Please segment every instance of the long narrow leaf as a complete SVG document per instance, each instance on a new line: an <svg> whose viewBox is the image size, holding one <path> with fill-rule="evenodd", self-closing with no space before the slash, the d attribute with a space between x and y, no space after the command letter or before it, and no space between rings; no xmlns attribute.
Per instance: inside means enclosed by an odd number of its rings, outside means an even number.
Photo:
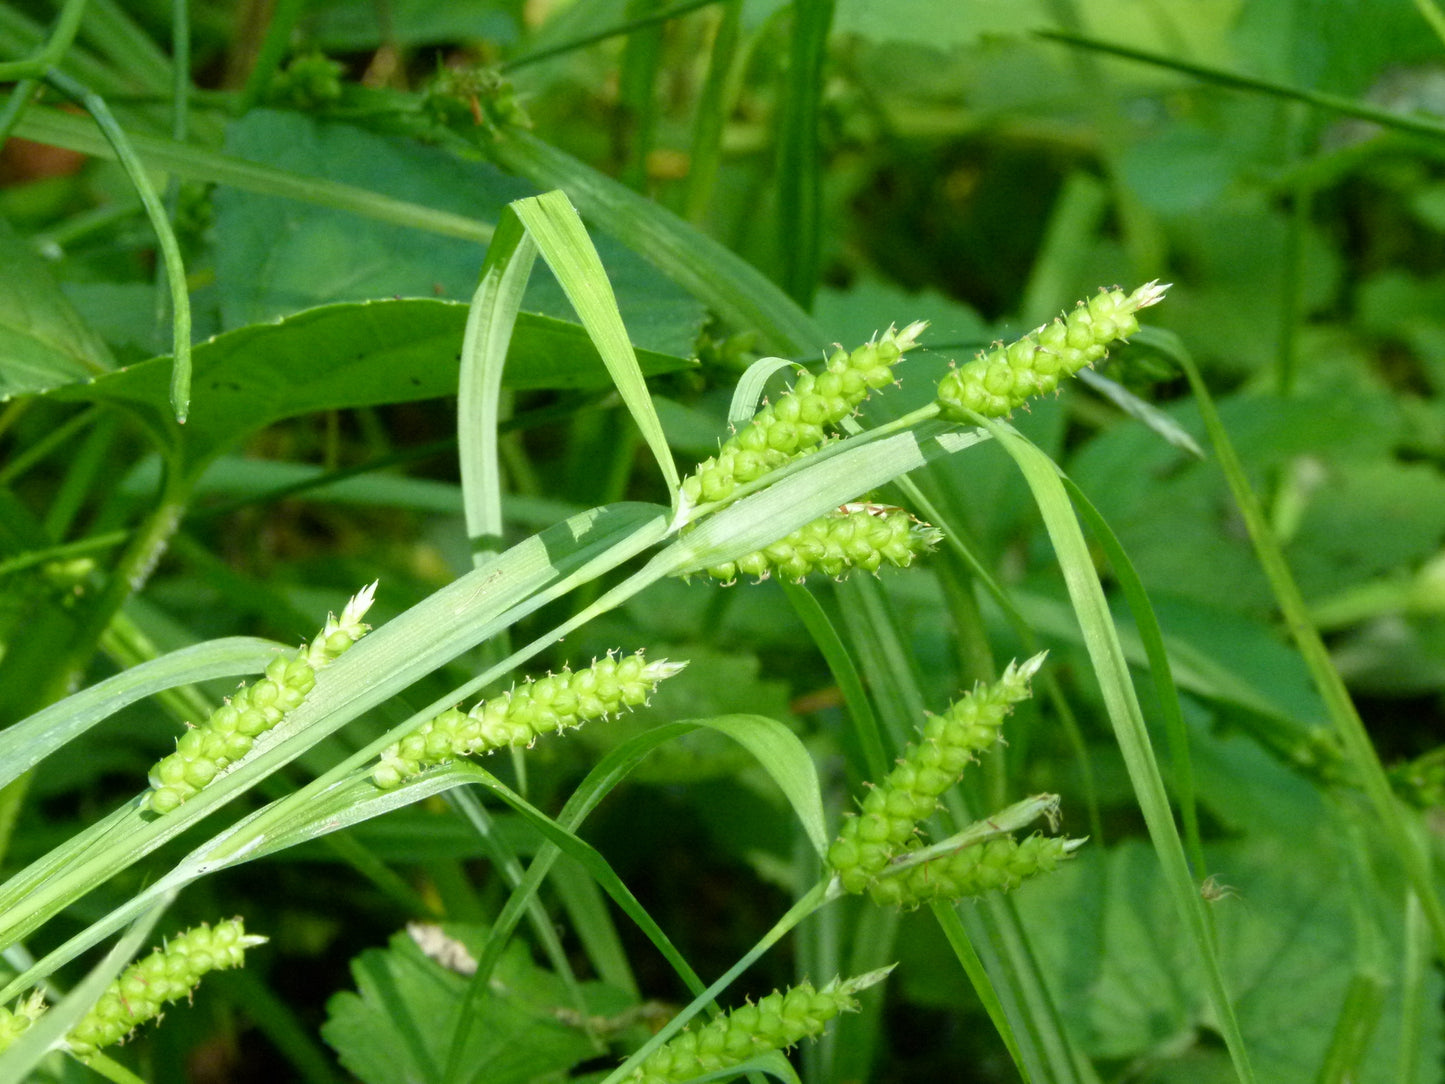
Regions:
<svg viewBox="0 0 1445 1084"><path fill-rule="evenodd" d="M783 354L802 355L822 347L827 337L803 311L751 264L656 204L525 131L510 130L487 146L488 153L503 167L526 176L540 187L563 189L584 215L629 247L647 257L660 270L737 328L757 330L765 347Z"/></svg>
<svg viewBox="0 0 1445 1084"><path fill-rule="evenodd" d="M458 444L466 526L475 553L497 549L503 534L500 468L498 460L498 425L503 370L520 306L536 253L536 243L527 235L514 210L509 206L503 213L482 267L479 285L471 301L464 338L458 388Z"/></svg>
<svg viewBox="0 0 1445 1084"><path fill-rule="evenodd" d="M1350 762L1385 831L1387 839L1419 899L1434 936L1437 959L1445 959L1445 906L1426 851L1417 843L1357 709L1314 624L1281 547L1248 480L1242 464L1193 359L1177 336L1153 328L1141 329L1139 340L1173 359L1186 374L1225 477L1246 524L1256 555L1268 578L1292 636L1323 699Z"/></svg>
<svg viewBox="0 0 1445 1084"><path fill-rule="evenodd" d="M614 292L600 258L578 214L563 192L551 192L521 200L511 205L557 279L598 350L624 402L657 461L670 491L675 494L681 484L678 473L621 317Z"/></svg>
<svg viewBox="0 0 1445 1084"><path fill-rule="evenodd" d="M178 810L159 818L140 812L139 798L106 822L109 838L124 843L97 848L90 833L83 834L0 885L0 943L8 944L25 935L58 910L235 797L356 716L484 640L545 601L542 589L602 554L615 553L618 561L659 537L664 519L655 505L620 505L585 513L514 546L484 568L460 578L368 636L320 674L312 692L252 754Z"/></svg>
<svg viewBox="0 0 1445 1084"><path fill-rule="evenodd" d="M260 672L285 647L272 641L246 637L234 637L197 644L130 668L41 711L0 732L0 786L5 785L60 748L130 704L176 686L208 680Z"/></svg>
<svg viewBox="0 0 1445 1084"><path fill-rule="evenodd" d="M1015 461L1029 485L1053 543L1134 791L1174 902L1205 973L1207 992L1240 1081L1250 1084L1255 1080L1248 1053L1226 986L1202 898L1193 881L1113 620L1077 520L1053 462L1009 425L985 421L997 441Z"/></svg>

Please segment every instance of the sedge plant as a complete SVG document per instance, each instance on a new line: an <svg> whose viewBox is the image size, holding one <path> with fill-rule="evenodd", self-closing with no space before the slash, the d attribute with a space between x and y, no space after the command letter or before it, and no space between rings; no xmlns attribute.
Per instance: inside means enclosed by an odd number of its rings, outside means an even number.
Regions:
<svg viewBox="0 0 1445 1084"><path fill-rule="evenodd" d="M126 141L99 95L57 68L84 5L67 2L46 46L4 70L19 80L2 126L93 151L99 139L61 111L28 110L41 79L92 112L159 230L176 340L172 354L124 368L84 341L85 379L66 369L29 393L134 411L161 464L160 498L103 576L93 556L41 548L21 558L94 604L0 743L0 772L17 807L36 766L61 760L103 719L163 704L186 723L170 750L127 780L127 797L17 868L0 885L0 934L12 968L0 993L0 1079L20 1079L76 1059L120 1081L135 1075L104 1052L261 942L238 919L175 933L141 960L106 957L81 978L78 962L114 936L131 955L162 908L208 891L235 868L330 844L372 885L415 908L483 912L468 953L386 959L447 994L440 1006L412 987L368 1023L404 1038L405 1076L440 1081L474 1079L499 1015L512 1021L504 1042L535 1042L558 1059L547 1071L655 1083L756 1072L791 1078L782 1052L806 1041L812 1079L875 1019L901 913L926 912L1023 1080L1093 1081L1081 1039L1059 1012L1015 897L1074 875L1093 842L1059 831L1062 803L1053 793L1019 797L1001 751L1036 682L1049 686L1052 715L1067 716L1068 700L1034 648L934 702L910 673L887 590L894 572L943 560L977 563L959 517L914 482L992 442L1017 465L1047 526L1091 671L1207 1013L1238 1080L1258 1080L1205 885L1194 817L1181 712L1151 613L1122 551L1055 463L1009 422L1137 337L1168 286L1106 287L1035 330L919 378L929 327L906 313L867 341L840 345L740 258L533 137L511 89L495 74L447 70L403 123L425 123L438 144L483 154L553 192L510 202L490 224L271 169L172 140ZM421 595L380 581L353 594L303 647L238 637L163 652L149 644L126 610L195 501L202 478L238 441L272 422L312 409L400 400L438 378L408 351L428 335L458 351L456 447L472 569ZM489 243L466 315L406 304L325 308L191 349L180 253L147 178L146 164ZM731 746L785 814L798 859L774 874L791 902L751 948L706 980L586 832L588 818L615 792L700 733ZM780 581L838 685L848 729L820 744L762 713L677 711L630 729L629 716L712 665L657 655L662 643L611 643L588 663L570 644L678 579L717 592L716 614L764 581ZM646 373L687 361L640 355L574 201L739 329L792 358L784 387L759 403L757 372L744 376L728 429L690 470L680 471ZM587 360L550 379L615 395L654 462L663 503L623 500L617 491L559 517L532 511L540 530L516 538L503 480L524 473L506 431L513 372L550 337ZM1230 467L1240 504L1414 894L1415 965L1425 928L1445 942L1438 891L1316 638L1236 463ZM418 894L348 833L444 808L464 826L503 886L485 901L446 877ZM1088 519L1132 605L1172 734L1173 777L1161 770L1079 514ZM306 55L279 73L282 36L268 45L244 96L352 109L335 62ZM644 1001L614 923L619 915L649 943L691 999L652 1030L635 1026ZM753 1001L728 991L786 937L795 940L796 980ZM521 307L537 256L549 265L578 320L545 322ZM563 792L532 784L549 756L581 757L583 778ZM364 1078L368 1048L335 1010L327 1039ZM798 5L799 72L827 24L810 5ZM97 645L131 664L87 686L79 682ZM328 377L369 356L381 357L364 393ZM898 382L930 385L925 406L884 413ZM563 943L546 903L556 895L582 950ZM982 636L985 617L959 602L957 636ZM983 576L1000 612L1023 621L1006 588ZM789 280L805 280L812 242L787 257ZM578 956L606 979L606 998L573 971ZM358 962L358 987L374 994L382 971ZM516 950L524 923L547 968ZM224 680L219 704L193 686ZM516 385L549 387L534 368Z"/></svg>

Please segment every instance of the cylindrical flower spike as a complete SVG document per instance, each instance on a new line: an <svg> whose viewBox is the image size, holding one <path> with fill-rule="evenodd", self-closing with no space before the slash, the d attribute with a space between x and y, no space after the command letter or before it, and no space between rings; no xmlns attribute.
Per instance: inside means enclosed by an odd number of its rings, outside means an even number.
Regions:
<svg viewBox="0 0 1445 1084"><path fill-rule="evenodd" d="M37 1021L47 1010L42 990L36 989L17 1001L13 1009L0 1006L0 1054L7 1049Z"/></svg>
<svg viewBox="0 0 1445 1084"><path fill-rule="evenodd" d="M711 577L731 583L741 574L763 580L774 572L795 582L801 582L810 572L819 571L838 579L857 569L876 572L885 562L896 567L907 567L917 556L932 549L943 536L937 529L915 520L901 509L869 503L845 506L808 524L763 549L706 569Z"/></svg>
<svg viewBox="0 0 1445 1084"><path fill-rule="evenodd" d="M805 1038L821 1034L830 1019L842 1012L858 1010L854 995L885 978L891 967L843 981L835 980L818 990L805 981L783 992L774 992L754 1004L747 1004L696 1029L685 1031L653 1052L625 1078L637 1084L676 1084L702 1074L722 1070L774 1050L784 1050Z"/></svg>
<svg viewBox="0 0 1445 1084"><path fill-rule="evenodd" d="M329 664L359 639L370 628L361 620L373 602L377 583L370 584L349 600L340 618L330 614L324 627L311 643L292 655L276 657L266 668L264 677L253 685L243 687L204 722L178 738L176 752L155 763L149 774L150 791L146 798L146 808L157 813L168 813L195 795L221 771L248 753L259 735L275 727L287 713L299 705L314 685L316 671Z"/></svg>
<svg viewBox="0 0 1445 1084"><path fill-rule="evenodd" d="M1008 891L1029 877L1052 871L1084 841L1035 834L1020 842L1005 836L963 848L947 856L905 868L893 875L886 872L868 885L869 894L876 903L912 908L933 900L955 900L981 896L994 891Z"/></svg>
<svg viewBox="0 0 1445 1084"><path fill-rule="evenodd" d="M878 338L850 352L839 348L828 360L825 370L817 375L803 369L791 389L761 411L722 445L717 455L704 462L683 483L683 498L688 505L726 500L738 486L753 481L823 442L829 426L838 426L872 391L893 382L892 367L905 351L913 348L928 322L918 321L897 332L892 326Z"/></svg>
<svg viewBox="0 0 1445 1084"><path fill-rule="evenodd" d="M524 683L499 696L483 701L466 714L454 708L440 714L385 750L371 777L378 787L390 790L425 768L459 757L511 746L528 746L544 733L565 731L644 703L659 682L680 672L687 663L662 660L649 663L640 652L627 656L602 658L588 668L574 672L569 669Z"/></svg>
<svg viewBox="0 0 1445 1084"><path fill-rule="evenodd" d="M1153 281L1126 295L1119 289L1102 292L1065 315L1010 344L998 345L945 375L938 385L938 401L946 415L965 421L969 410L988 417L1004 417L1029 399L1056 389L1061 380L1104 358L1113 342L1125 340L1139 328L1134 313L1161 300L1169 286Z"/></svg>
<svg viewBox="0 0 1445 1084"><path fill-rule="evenodd" d="M846 891L857 893L867 890L892 858L915 845L917 825L936 810L939 798L960 779L968 763L999 740L1002 723L1014 704L1030 696L1030 680L1043 663L1043 652L1022 663L1011 663L996 683L978 686L941 714L928 719L921 730L921 742L909 745L893 770L864 796L859 814L846 818L839 836L829 849L828 860Z"/></svg>
<svg viewBox="0 0 1445 1084"><path fill-rule="evenodd" d="M84 1059L100 1048L118 1042L134 1028L159 1014L165 1004L189 995L205 973L220 968L242 967L245 950L265 942L267 938L245 933L241 919L219 922L214 928L204 924L186 931L124 970L65 1039L72 1052Z"/></svg>

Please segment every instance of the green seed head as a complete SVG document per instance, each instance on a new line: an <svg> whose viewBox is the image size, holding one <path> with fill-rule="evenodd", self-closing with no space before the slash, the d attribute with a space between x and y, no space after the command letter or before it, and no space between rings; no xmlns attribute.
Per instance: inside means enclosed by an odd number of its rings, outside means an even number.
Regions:
<svg viewBox="0 0 1445 1084"><path fill-rule="evenodd" d="M610 655L579 671L567 669L519 685L505 693L481 702L467 713L454 708L440 714L382 752L380 764L372 772L372 780L380 789L392 789L427 767L459 757L510 747L530 746L542 734L575 728L589 721L603 719L644 702L659 682L680 672L687 664L662 660L647 662L641 653L619 659Z"/></svg>
<svg viewBox="0 0 1445 1084"><path fill-rule="evenodd" d="M949 372L938 385L938 401L946 415L965 422L973 412L988 417L1003 417L1035 396L1055 390L1061 380L1102 359L1114 342L1124 340L1138 329L1137 311L1161 301L1168 286L1156 282L1147 283L1126 296L1121 290L1102 291L1089 301L1080 303L1072 312L1008 345L1001 344Z"/></svg>
<svg viewBox="0 0 1445 1084"><path fill-rule="evenodd" d="M275 727L288 713L298 707L315 684L315 672L349 648L368 628L361 620L374 598L376 582L361 591L347 603L339 620L332 615L310 646L296 653L271 659L261 680L242 687L206 721L179 738L176 752L158 762L148 775L152 790L145 800L145 807L156 813L169 812L193 796L227 766L247 755L257 737Z"/></svg>
<svg viewBox="0 0 1445 1084"><path fill-rule="evenodd" d="M856 994L880 981L892 970L891 966L844 981L834 980L819 990L806 981L783 992L773 992L754 1004L746 1004L693 1030L684 1031L643 1060L626 1078L636 1084L676 1084L706 1073L717 1072L772 1050L783 1050L808 1037L820 1035L829 1020L840 1013L857 1010Z"/></svg>
<svg viewBox="0 0 1445 1084"><path fill-rule="evenodd" d="M109 987L96 1004L65 1039L72 1052L85 1059L104 1047L116 1043L137 1026L158 1015L165 1004L187 996L207 971L243 966L245 949L264 943L267 938L246 934L240 918L219 923L214 927L203 925L185 931L145 958L129 966Z"/></svg>
<svg viewBox="0 0 1445 1084"><path fill-rule="evenodd" d="M336 658L363 636L370 626L364 624L362 619L373 603L378 582L373 582L350 599L344 609L340 618L329 615L325 627L312 642L305 654L306 661L315 669L320 669Z"/></svg>
<svg viewBox="0 0 1445 1084"><path fill-rule="evenodd" d="M801 453L813 450L826 439L828 428L840 425L871 392L894 382L892 367L914 345L928 323L920 320L899 331L891 327L876 340L849 353L839 348L829 358L823 372L816 374L800 369L793 386L773 403L766 406L722 445L718 455L704 462L683 482L682 491L687 505L727 500L738 486L757 480Z"/></svg>
<svg viewBox="0 0 1445 1084"><path fill-rule="evenodd" d="M829 862L846 891L859 892L870 887L892 859L916 845L918 825L934 812L942 795L959 780L968 762L998 741L1002 725L1013 704L1030 696L1029 681L1045 660L1042 653L1022 663L1011 663L996 683L978 686L942 714L927 719L918 742L910 744L892 771L861 800L859 814L845 819L837 842L829 853Z"/></svg>
<svg viewBox="0 0 1445 1084"><path fill-rule="evenodd" d="M36 989L17 1001L13 1009L0 1006L0 1053L4 1052L44 1014L47 1008L42 990Z"/></svg>
<svg viewBox="0 0 1445 1084"><path fill-rule="evenodd" d="M1026 879L1053 870L1084 841L1034 835L1019 843L1007 835L963 848L939 859L908 867L896 873L886 873L869 884L868 891L873 900L882 905L913 907L935 900L956 900L984 895L994 891L1008 891Z"/></svg>
<svg viewBox="0 0 1445 1084"><path fill-rule="evenodd" d="M941 538L941 532L915 520L901 509L883 505L861 503L847 505L807 524L762 550L707 568L709 576L727 583L734 582L741 573L762 580L774 573L797 583L815 571L840 579L856 570L875 572L885 564L906 568L917 556L932 549Z"/></svg>

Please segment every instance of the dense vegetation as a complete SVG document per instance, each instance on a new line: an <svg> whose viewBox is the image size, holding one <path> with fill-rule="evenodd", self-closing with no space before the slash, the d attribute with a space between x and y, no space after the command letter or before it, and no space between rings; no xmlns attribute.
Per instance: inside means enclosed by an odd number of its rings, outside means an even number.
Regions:
<svg viewBox="0 0 1445 1084"><path fill-rule="evenodd" d="M0 992L0 1080L681 1081L728 1068L801 1081L1431 1082L1445 1078L1442 1014L1445 623L1445 13L1431 0L1346 5L1260 0L1174 5L1085 0L719 0L668 5L654 0L19 1L0 4Z"/></svg>

